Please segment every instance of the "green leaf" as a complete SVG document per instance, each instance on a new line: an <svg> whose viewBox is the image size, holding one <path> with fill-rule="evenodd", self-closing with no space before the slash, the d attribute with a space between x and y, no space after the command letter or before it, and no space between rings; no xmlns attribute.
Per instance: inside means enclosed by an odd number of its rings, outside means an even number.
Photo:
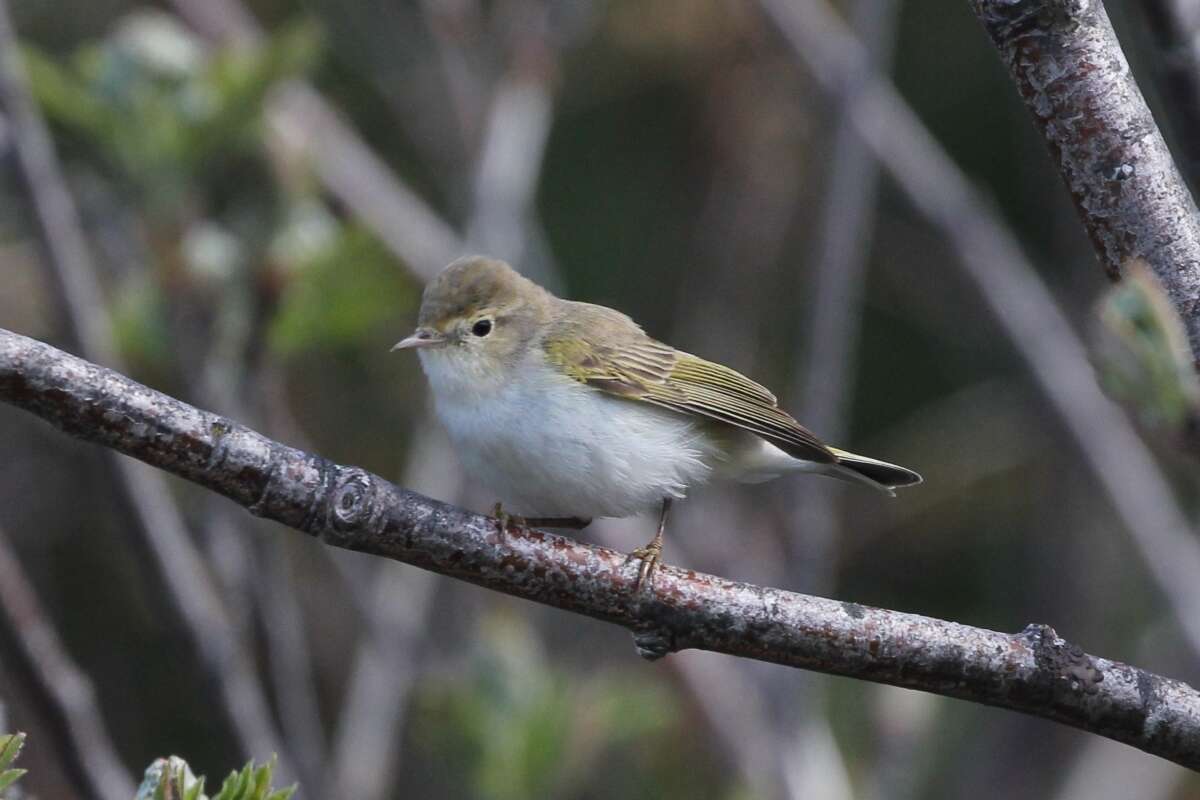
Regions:
<svg viewBox="0 0 1200 800"><path fill-rule="evenodd" d="M1183 324L1158 280L1147 264L1139 259L1125 264L1122 280L1106 293L1099 305L1099 317L1105 331L1095 356L1100 379L1107 391L1134 409L1143 423L1151 427L1182 428L1200 411L1200 388Z"/></svg>
<svg viewBox="0 0 1200 800"><path fill-rule="evenodd" d="M193 775L187 762L177 756L157 759L146 769L143 780L135 796L136 800L207 800L203 794L204 780Z"/></svg>
<svg viewBox="0 0 1200 800"><path fill-rule="evenodd" d="M383 324L407 313L416 300L416 291L379 240L359 226L352 224L339 227L326 242L308 253L304 260L294 264L269 333L271 345L282 354L292 354L306 349L354 346Z"/></svg>
<svg viewBox="0 0 1200 800"><path fill-rule="evenodd" d="M241 800L245 795L249 779L250 762L242 770L231 772L223 782L220 790L213 800Z"/></svg>
<svg viewBox="0 0 1200 800"><path fill-rule="evenodd" d="M112 111L97 98L87 85L40 50L30 45L23 45L21 51L32 94L50 119L82 133L110 144L113 128L118 122Z"/></svg>
<svg viewBox="0 0 1200 800"><path fill-rule="evenodd" d="M203 791L205 780L202 775L184 794L184 800L206 800L203 794Z"/></svg>
<svg viewBox="0 0 1200 800"><path fill-rule="evenodd" d="M28 771L28 770L11 767L20 753L24 745L25 739L25 733L17 733L0 737L0 793L13 784Z"/></svg>
<svg viewBox="0 0 1200 800"><path fill-rule="evenodd" d="M0 792L2 792L27 772L25 769L10 769L0 773Z"/></svg>
<svg viewBox="0 0 1200 800"><path fill-rule="evenodd" d="M256 133L266 95L280 81L301 75L315 65L322 41L319 29L312 22L301 22L285 27L256 49L232 48L219 52L188 91L191 102L183 106L192 112L180 143L181 155L194 167L201 167L213 151L232 146Z"/></svg>
<svg viewBox="0 0 1200 800"><path fill-rule="evenodd" d="M25 733L17 733L0 737L0 770L8 769L15 760L23 748L25 740Z"/></svg>

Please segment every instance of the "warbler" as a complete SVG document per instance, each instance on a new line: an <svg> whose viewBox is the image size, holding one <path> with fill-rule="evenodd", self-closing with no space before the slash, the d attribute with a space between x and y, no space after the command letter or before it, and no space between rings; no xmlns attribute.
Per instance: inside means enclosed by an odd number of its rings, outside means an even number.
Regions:
<svg viewBox="0 0 1200 800"><path fill-rule="evenodd" d="M647 335L629 316L608 307L558 298L499 260L471 255L453 262L425 287L415 332L395 345L392 350L416 349L432 390L436 410L467 473L499 494L496 512L503 532L513 511L530 525L584 528L595 517L625 517L658 508L660 517L654 539L631 554L641 560L637 585L645 584L661 559L664 533L671 504L695 487L718 478L755 484L790 473L816 473L859 483L885 493L921 482L921 476L909 469L828 446L786 413L769 390L730 368L678 350Z"/></svg>

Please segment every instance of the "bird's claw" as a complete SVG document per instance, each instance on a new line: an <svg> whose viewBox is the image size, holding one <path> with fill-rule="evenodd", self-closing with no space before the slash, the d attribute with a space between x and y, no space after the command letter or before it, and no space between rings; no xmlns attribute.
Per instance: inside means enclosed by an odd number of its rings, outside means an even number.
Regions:
<svg viewBox="0 0 1200 800"><path fill-rule="evenodd" d="M643 587L651 588L654 574L661 563L662 547L661 541L655 540L649 544L631 551L629 559L637 559L641 561L638 572L638 577L635 583L635 591L640 591Z"/></svg>
<svg viewBox="0 0 1200 800"><path fill-rule="evenodd" d="M518 515L510 514L504 511L500 501L494 504L493 515L497 519L498 533L502 539L506 537L509 527L513 525L522 526L526 524L524 518Z"/></svg>

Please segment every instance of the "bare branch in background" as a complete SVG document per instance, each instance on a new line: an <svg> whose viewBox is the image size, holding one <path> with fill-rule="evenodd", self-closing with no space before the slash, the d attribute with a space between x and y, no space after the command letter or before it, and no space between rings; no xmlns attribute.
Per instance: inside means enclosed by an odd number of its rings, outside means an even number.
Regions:
<svg viewBox="0 0 1200 800"><path fill-rule="evenodd" d="M853 93L852 118L860 135L909 200L942 232L959 257L959 263L978 290L997 323L1026 363L1111 503L1172 608L1194 654L1200 654L1200 547L1157 462L1126 416L1099 388L1084 346L1016 240L988 202L965 177L886 78L877 75ZM824 0L760 0L797 54L829 92L846 92L848 77L859 73L868 56Z"/></svg>
<svg viewBox="0 0 1200 800"><path fill-rule="evenodd" d="M833 99L838 108L828 169L828 187L810 270L812 288L804 293L811 297L812 315L799 339L805 343L793 393L804 423L830 441L841 441L846 433L846 405L853 388L853 373L860 331L862 298L866 283L866 268L871 246L880 169L854 127L849 101L864 83L890 64L901 0L859 0L854 5L854 27L862 41L866 57L860 74L848 76L846 93Z"/></svg>
<svg viewBox="0 0 1200 800"><path fill-rule="evenodd" d="M228 419L195 408L106 369L26 337L0 330L0 399L31 412L71 435L113 448L220 493L255 514L304 531L330 545L392 558L488 588L626 627L634 632L641 654L653 658L676 650L695 648L937 693L1028 713L1112 738L1194 769L1200 769L1200 693L1184 683L1085 653L1040 624L1010 635L914 615L739 583L669 566L662 567L651 589L636 591L637 565L616 551L525 528L498 531L496 520L425 498L358 468L343 466L271 440Z"/></svg>
<svg viewBox="0 0 1200 800"><path fill-rule="evenodd" d="M343 796L366 800L389 797L395 785L395 775L400 765L396 755L412 691L420 674L422 635L426 631L436 581L430 574L413 570L403 572L394 565L386 565L372 577L370 628L357 645L347 689L341 708L330 766L333 773L330 783Z"/></svg>
<svg viewBox="0 0 1200 800"><path fill-rule="evenodd" d="M290 763L274 729L266 699L247 653L241 651L223 606L188 535L182 516L161 474L115 456L111 460L119 489L138 522L134 527L158 571L164 596L183 626L193 650L220 692L221 706L246 754L279 754L282 771L290 775ZM63 180L44 120L29 95L6 3L0 0L0 103L8 113L18 169L35 212L35 227L63 302L68 328L79 349L91 358L117 364L117 356L103 299L74 203Z"/></svg>
<svg viewBox="0 0 1200 800"><path fill-rule="evenodd" d="M266 654L271 673L282 731L293 753L297 768L315 796L320 790L319 776L324 775L328 751L319 707L312 659L303 617L298 602L301 584L290 575L286 551L281 547L273 547L257 562L263 566L255 585L258 605L263 622ZM242 526L231 533L249 533L249 526Z"/></svg>
<svg viewBox="0 0 1200 800"><path fill-rule="evenodd" d="M133 780L123 765L107 730L90 679L72 661L11 548L4 532L0 530L0 638L12 640L3 652L14 673L23 677L23 698L51 720L56 734L64 771L71 776L82 796L99 800L128 800L134 793Z"/></svg>
<svg viewBox="0 0 1200 800"><path fill-rule="evenodd" d="M479 140L487 99L487 88L476 73L473 62L479 56L470 46L477 43L483 26L482 10L476 0L421 0L422 15L434 44L434 50L445 82L448 105L455 123L459 153L473 153Z"/></svg>
<svg viewBox="0 0 1200 800"><path fill-rule="evenodd" d="M1174 129L1172 140L1178 151L1182 171L1194 189L1200 184L1200 81L1200 5L1192 0L1143 0L1135 5L1145 19L1158 49L1154 66L1160 82L1169 126Z"/></svg>
<svg viewBox="0 0 1200 800"><path fill-rule="evenodd" d="M328 190L368 226L376 236L417 274L427 279L436 274L444 265L464 252L463 241L423 200L395 177L389 166L372 151L338 113L307 83L296 81L284 86L266 110L274 132L290 146L302 150L312 161L315 171ZM237 0L170 0L178 12L206 38L229 44L260 41L263 33L252 16Z"/></svg>
<svg viewBox="0 0 1200 800"><path fill-rule="evenodd" d="M530 218L545 146L553 117L553 99L544 75L525 75L515 72L497 82L475 176L473 211L468 227L467 239L474 248L520 265L523 272L539 282L545 283L548 271L545 267L531 270L528 256Z"/></svg>
<svg viewBox="0 0 1200 800"><path fill-rule="evenodd" d="M834 98L835 114L825 196L812 259L804 272L800 295L809 298L810 313L797 333L802 359L797 363L792 393L801 421L828 441L846 443L862 319L862 307L878 197L879 167L855 129L850 110L852 91ZM790 529L784 540L788 555L788 572L798 585L815 594L832 595L837 574L838 506L844 494L840 483L811 481L787 488L783 513ZM825 683L807 680L799 694L792 686L794 712L784 719L775 718L775 737L783 744L776 749L785 766L794 798L811 796L807 788L836 770L816 767L813 760L820 753L836 752L836 742L820 709ZM852 26L862 40L869 60L851 81L860 84L891 65L901 0L858 0L852 4ZM776 697L787 691L777 679L773 690Z"/></svg>
<svg viewBox="0 0 1200 800"><path fill-rule="evenodd" d="M983 23L1049 147L1102 264L1115 280L1129 260L1140 256L1150 264L1183 319L1195 359L1200 359L1200 215L1132 74L1101 0L1065 3L1060 0L971 0L972 8Z"/></svg>
<svg viewBox="0 0 1200 800"><path fill-rule="evenodd" d="M384 800L393 784L403 755L398 756L410 695L419 677L432 597L437 585L433 575L416 570L400 571L394 564L355 564L337 558L337 566L348 574L347 580L362 586L368 596L364 600L367 629L357 643L333 738L331 784L347 796L362 800ZM415 427L404 479L409 485L418 480L421 486L438 485L438 496L453 497L458 493L459 473L449 462L453 459L444 443L437 437L430 410L426 411Z"/></svg>

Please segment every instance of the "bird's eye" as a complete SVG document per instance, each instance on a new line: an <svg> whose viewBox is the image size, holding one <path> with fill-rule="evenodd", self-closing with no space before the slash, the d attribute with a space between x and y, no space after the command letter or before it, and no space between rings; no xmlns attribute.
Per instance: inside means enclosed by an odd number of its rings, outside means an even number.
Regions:
<svg viewBox="0 0 1200 800"><path fill-rule="evenodd" d="M471 329L472 334L478 337L485 337L492 331L493 325L492 321L488 319L480 319L474 323Z"/></svg>

